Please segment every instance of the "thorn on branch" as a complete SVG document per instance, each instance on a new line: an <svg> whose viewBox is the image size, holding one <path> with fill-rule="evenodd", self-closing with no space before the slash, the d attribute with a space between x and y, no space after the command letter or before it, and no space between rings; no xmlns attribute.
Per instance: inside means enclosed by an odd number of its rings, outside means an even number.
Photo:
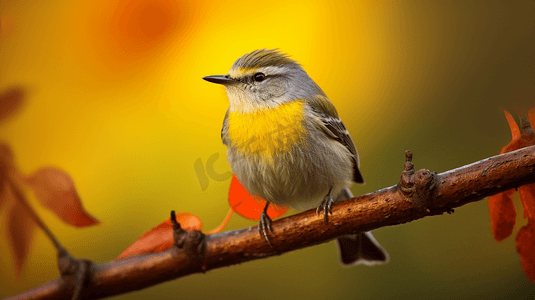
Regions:
<svg viewBox="0 0 535 300"><path fill-rule="evenodd" d="M404 166L404 170L402 172L399 184L399 187L402 193L409 197L414 193L414 182L412 178L415 172L414 169L414 165L412 162L412 154L408 149L405 153L406 161Z"/></svg>
<svg viewBox="0 0 535 300"><path fill-rule="evenodd" d="M431 172L427 169L423 169L418 171L414 171L414 165L412 161L412 154L408 149L405 153L406 161L401 176L399 184L398 182L399 191L405 196L417 207L423 209L438 185L439 180L436 172Z"/></svg>
<svg viewBox="0 0 535 300"><path fill-rule="evenodd" d="M170 215L171 223L173 230L173 234L174 242L177 247L182 248L184 243L184 239L183 238L186 232L183 228L182 230L180 223L177 222L176 218L176 214L174 210L172 210Z"/></svg>
<svg viewBox="0 0 535 300"><path fill-rule="evenodd" d="M202 261L206 246L206 241L205 236L202 232L198 231L187 231L181 228L180 224L176 219L176 215L174 210L171 211L171 223L173 230L174 245L180 250L184 251L186 256L190 258L187 262L201 266L203 272L206 270L202 266Z"/></svg>

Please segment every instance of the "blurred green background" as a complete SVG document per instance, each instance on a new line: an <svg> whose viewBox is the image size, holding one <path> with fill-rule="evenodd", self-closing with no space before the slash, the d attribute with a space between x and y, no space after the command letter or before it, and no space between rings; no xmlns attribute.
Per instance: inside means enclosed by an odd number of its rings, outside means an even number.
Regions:
<svg viewBox="0 0 535 300"><path fill-rule="evenodd" d="M16 116L0 124L0 139L11 145L19 168L26 174L48 164L65 169L73 178L86 209L103 223L95 227L80 229L69 227L31 198L34 207L73 255L99 263L112 260L143 233L168 217L170 210L193 213L201 218L207 231L218 225L228 211L227 194L230 181L211 180L203 192L193 165L199 157L204 164L213 153L221 154L214 167L219 174L230 170L220 138L222 120L228 104L224 89L201 80L204 75L225 74L238 57L257 48L279 48L299 61L337 107L361 154L361 170L368 184L352 187L355 194L367 193L397 183L404 163L404 150L413 151L415 167L441 172L497 154L511 137L501 108L527 107L535 103L535 1L278 1L221 1L121 0L101 1L24 1L4 0L0 2L0 93L17 84L29 89L28 101ZM333 242L275 257L195 275L115 298L120 299L235 299L239 298L376 299L386 298L409 299L534 299L535 286L524 277L514 245L514 236L498 244L491 236L487 205L485 200L457 209L454 214L428 218L406 224L373 231L378 241L390 252L391 262L386 266L341 268ZM0 297L10 296L58 277L55 250L41 231L37 232L21 275L16 279L11 251L7 246L4 230L0 230ZM234 215L226 231L251 226L257 223ZM0 213L0 227L5 228L6 210ZM526 222L519 216L515 231Z"/></svg>

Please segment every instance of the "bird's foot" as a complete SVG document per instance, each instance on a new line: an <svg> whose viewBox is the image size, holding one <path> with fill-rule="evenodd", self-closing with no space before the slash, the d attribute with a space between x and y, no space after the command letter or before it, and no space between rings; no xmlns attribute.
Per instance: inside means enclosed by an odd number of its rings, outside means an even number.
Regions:
<svg viewBox="0 0 535 300"><path fill-rule="evenodd" d="M332 196L332 187L324 198L320 205L318 206L316 212L318 216L323 209L324 217L324 223L327 224L328 222L328 216L329 212L332 216L332 206L334 202L334 200Z"/></svg>
<svg viewBox="0 0 535 300"><path fill-rule="evenodd" d="M263 211L260 216L259 227L258 225L259 232L265 239L270 246L271 246L271 244L268 238L267 233L268 231L272 231L271 225L272 221L267 214L267 212L265 211Z"/></svg>

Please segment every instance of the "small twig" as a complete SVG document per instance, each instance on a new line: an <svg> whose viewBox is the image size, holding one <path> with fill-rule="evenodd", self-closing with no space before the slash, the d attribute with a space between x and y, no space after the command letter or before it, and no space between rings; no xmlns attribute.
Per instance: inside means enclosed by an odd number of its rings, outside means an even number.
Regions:
<svg viewBox="0 0 535 300"><path fill-rule="evenodd" d="M32 208L26 199L19 187L10 180L7 180L9 186L12 190L19 204L21 204L30 217L43 231L51 241L57 250L58 252L58 268L60 272L62 281L61 289L69 289L69 287L74 287L72 300L77 300L80 296L85 282L89 275L89 269L91 262L87 260L78 260L72 257L42 220Z"/></svg>
<svg viewBox="0 0 535 300"><path fill-rule="evenodd" d="M44 232L51 241L57 250L60 251L64 249L58 240L41 219L31 207L27 201L26 198L18 186L9 180L6 181L13 192L19 204L21 204L30 217Z"/></svg>

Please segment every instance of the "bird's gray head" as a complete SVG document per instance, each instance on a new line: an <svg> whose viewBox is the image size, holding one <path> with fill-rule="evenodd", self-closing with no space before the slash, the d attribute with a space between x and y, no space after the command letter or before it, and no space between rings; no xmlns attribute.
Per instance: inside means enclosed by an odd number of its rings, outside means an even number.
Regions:
<svg viewBox="0 0 535 300"><path fill-rule="evenodd" d="M209 76L202 78L208 81L224 85L226 89L230 104L230 111L252 111L265 108L274 107L293 100L310 98L319 95L325 95L319 87L307 74L297 62L289 58L289 56L275 49L271 50L264 49L260 49L244 55L235 62L227 75L221 75Z"/></svg>

